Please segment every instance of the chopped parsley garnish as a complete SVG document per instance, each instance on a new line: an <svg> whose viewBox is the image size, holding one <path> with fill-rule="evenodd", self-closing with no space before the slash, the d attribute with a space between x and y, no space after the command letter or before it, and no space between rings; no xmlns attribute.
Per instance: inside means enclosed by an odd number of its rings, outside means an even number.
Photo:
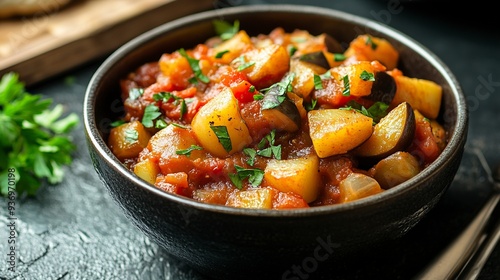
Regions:
<svg viewBox="0 0 500 280"><path fill-rule="evenodd" d="M367 72L366 70L362 70L364 71L360 74L360 78L365 81L375 81L375 78L373 73Z"/></svg>
<svg viewBox="0 0 500 280"><path fill-rule="evenodd" d="M371 105L368 109L363 106L357 102L353 100L352 100L348 102L346 107L343 107L339 109L350 110L355 110L364 115L369 117L373 119L373 123L375 124L379 122L382 117L384 117L387 113L387 109L389 108L389 104L387 104L383 102L378 101Z"/></svg>
<svg viewBox="0 0 500 280"><path fill-rule="evenodd" d="M215 31L219 36L222 40L226 40L230 39L236 35L239 31L240 24L238 20L235 20L232 25L229 23L225 21L221 20L215 20L212 22L215 28Z"/></svg>
<svg viewBox="0 0 500 280"><path fill-rule="evenodd" d="M118 120L113 122L109 125L112 127L117 127L125 123L125 121L123 120Z"/></svg>
<svg viewBox="0 0 500 280"><path fill-rule="evenodd" d="M130 128L131 129L126 129L124 133L125 134L125 138L126 142L131 143L133 143L137 141L139 135L137 130Z"/></svg>
<svg viewBox="0 0 500 280"><path fill-rule="evenodd" d="M251 85L248 90L250 93L256 92L255 91L256 89L254 85Z"/></svg>
<svg viewBox="0 0 500 280"><path fill-rule="evenodd" d="M218 52L215 56L215 58L222 58L224 55L225 54L231 51L227 50L223 50L225 51Z"/></svg>
<svg viewBox="0 0 500 280"><path fill-rule="evenodd" d="M330 79L331 77L331 73L330 71L326 71L326 72L320 75L314 74L313 79L314 83L314 87L316 90L320 90L324 88L322 82L322 80Z"/></svg>
<svg viewBox="0 0 500 280"><path fill-rule="evenodd" d="M182 48L177 51L181 54L181 55L187 59L189 64L194 74L198 81L199 80L204 83L208 83L211 81L210 80L207 76L203 74L199 65L199 60L189 56L186 52L185 49Z"/></svg>
<svg viewBox="0 0 500 280"><path fill-rule="evenodd" d="M323 87L322 80L320 76L316 74L315 73L313 77L314 81L314 88L317 90L323 89Z"/></svg>
<svg viewBox="0 0 500 280"><path fill-rule="evenodd" d="M162 119L160 118L156 120L155 124L155 128L162 129L168 126L168 124Z"/></svg>
<svg viewBox="0 0 500 280"><path fill-rule="evenodd" d="M150 128L154 126L154 125L153 121L159 117L160 115L161 117L161 113L156 105L152 104L150 104L145 108L144 113L142 119L142 123L145 127Z"/></svg>
<svg viewBox="0 0 500 280"><path fill-rule="evenodd" d="M259 93L260 94L257 94L253 95L253 99L257 101L260 100L262 100L264 97L264 95L263 95Z"/></svg>
<svg viewBox="0 0 500 280"><path fill-rule="evenodd" d="M230 137L226 126L218 126L210 125L210 127L215 134L221 144L226 151L229 152L232 150L232 145Z"/></svg>
<svg viewBox="0 0 500 280"><path fill-rule="evenodd" d="M144 89L140 88L131 88L129 91L129 99L131 100L135 100L142 96L144 92Z"/></svg>
<svg viewBox="0 0 500 280"><path fill-rule="evenodd" d="M190 156L192 151L198 150L202 150L203 148L197 145L191 145L190 147L186 149L178 150L176 152L177 155L185 155L189 157Z"/></svg>
<svg viewBox="0 0 500 280"><path fill-rule="evenodd" d="M169 92L158 92L160 93L155 93L152 98L156 101L169 102L172 98L174 101L174 105L180 105L180 115L179 119L182 119L183 117L187 112L188 111L187 104L186 100L173 94Z"/></svg>
<svg viewBox="0 0 500 280"><path fill-rule="evenodd" d="M59 183L63 180L64 174L63 166L72 163L72 153L75 149L70 133L79 123L79 117L75 112L63 117L65 108L61 103L50 108L54 101L49 98L45 98L41 95L27 92L23 83L19 81L17 73L11 72L3 75L0 82L0 193L4 196L11 196L11 192L16 192L18 196L27 195L35 195L44 180L51 184ZM15 178L9 177L9 173L15 174ZM10 184L11 179L15 179L15 184Z"/></svg>
<svg viewBox="0 0 500 280"><path fill-rule="evenodd" d="M251 148L244 148L242 152L250 158L246 161L250 166L253 166L255 162L256 154L257 156L257 151Z"/></svg>
<svg viewBox="0 0 500 280"><path fill-rule="evenodd" d="M254 65L256 63L254 62L249 62L245 61L245 60L244 56L240 56L239 59L240 64L237 69L237 71L241 71L250 67Z"/></svg>
<svg viewBox="0 0 500 280"><path fill-rule="evenodd" d="M172 125L179 128L184 129L188 129L188 127L177 123L171 123L171 125Z"/></svg>
<svg viewBox="0 0 500 280"><path fill-rule="evenodd" d="M155 93L153 96L153 100L158 101L165 102L169 102L172 98L173 100L177 100L181 99L181 98L175 95L174 95L170 92L158 92L160 93Z"/></svg>
<svg viewBox="0 0 500 280"><path fill-rule="evenodd" d="M370 46L372 50L376 50L377 46L378 47L376 43L374 42L373 41L371 37L372 36L367 36L365 43L365 44Z"/></svg>
<svg viewBox="0 0 500 280"><path fill-rule="evenodd" d="M230 178L232 182L238 189L242 189L243 185L243 181L248 178L248 181L251 185L253 187L258 187L261 183L264 177L264 171L259 169L245 168L238 165L235 165L236 173L230 174L229 175Z"/></svg>
<svg viewBox="0 0 500 280"><path fill-rule="evenodd" d="M311 99L311 103L306 103L305 105L305 109L308 111L314 110L317 104L317 99Z"/></svg>
<svg viewBox="0 0 500 280"><path fill-rule="evenodd" d="M340 62L338 61L344 61L346 58L344 54L336 53L334 53L334 61Z"/></svg>
<svg viewBox="0 0 500 280"><path fill-rule="evenodd" d="M344 83L344 88L342 92L342 95L345 96L350 96L350 84L348 75L346 75L342 77L343 85Z"/></svg>
<svg viewBox="0 0 500 280"><path fill-rule="evenodd" d="M280 105L286 98L287 92L291 92L293 90L292 86L292 82L295 76L295 73L290 73L283 79L279 82L270 86L269 88L261 90L267 94L274 95L276 98L272 98L264 99L262 106L262 109L271 109L276 107Z"/></svg>

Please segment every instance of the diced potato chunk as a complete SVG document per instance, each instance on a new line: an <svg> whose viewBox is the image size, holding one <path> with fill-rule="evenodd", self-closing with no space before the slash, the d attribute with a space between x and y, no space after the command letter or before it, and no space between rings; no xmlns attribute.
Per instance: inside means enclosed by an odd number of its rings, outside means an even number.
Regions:
<svg viewBox="0 0 500 280"><path fill-rule="evenodd" d="M193 150L189 156L177 154L177 151L188 149L193 145L199 145L192 130L177 127L177 126L170 125L155 134L150 140L147 147L150 153L149 157L158 158L159 160L159 166L163 174L178 172L188 172L191 168L191 162L193 159L205 157L205 152L202 150Z"/></svg>
<svg viewBox="0 0 500 280"><path fill-rule="evenodd" d="M254 189L249 189L249 190L233 192L228 198L227 203L226 201L226 206L231 206L241 208L267 209L271 209L273 205L272 202L272 192L267 188L258 188Z"/></svg>
<svg viewBox="0 0 500 280"><path fill-rule="evenodd" d="M368 79L369 74L374 76L377 72L385 71L385 67L379 63L375 61L371 62L367 61L362 61L354 64L343 66L335 67L330 70L333 77L341 82L341 84L345 90L349 87L348 94L354 96L366 96L371 94L371 92L374 80ZM343 80L347 78L347 80Z"/></svg>
<svg viewBox="0 0 500 280"><path fill-rule="evenodd" d="M276 160L274 159L269 161L264 172L264 179L266 184L279 190L282 192L292 192L301 196L307 203L314 201L318 196L321 185L321 179L319 171L319 158L315 155L311 155L307 157L283 160Z"/></svg>
<svg viewBox="0 0 500 280"><path fill-rule="evenodd" d="M343 203L352 201L370 196L379 193L383 191L378 182L373 178L367 175L359 173L350 173L345 179L340 182L339 186L340 194L339 203Z"/></svg>
<svg viewBox="0 0 500 280"><path fill-rule="evenodd" d="M389 71L397 67L399 56L398 51L394 48L390 42L384 39L368 35L360 35L352 41L344 54L347 56L357 56L359 60L367 60L371 61L375 60L379 61L386 66Z"/></svg>
<svg viewBox="0 0 500 280"><path fill-rule="evenodd" d="M242 55L242 59L237 58L232 62L236 68L246 63L253 63L253 65L242 70L248 77L250 82L258 88L258 89L267 87L275 83L280 81L283 76L289 69L289 55L284 46L273 44L259 49L255 49L247 52Z"/></svg>
<svg viewBox="0 0 500 280"><path fill-rule="evenodd" d="M310 129L310 136L312 140L315 151L320 158L324 158L330 156L345 153L361 144L371 136L373 131L373 119L353 110L333 109L324 109L322 110L313 110L308 113L308 117Z"/></svg>
<svg viewBox="0 0 500 280"><path fill-rule="evenodd" d="M141 122L137 121L133 121L128 123L123 124L117 127L112 128L108 139L108 143L114 155L120 160L137 157L140 152L146 147L151 136L149 132L144 127Z"/></svg>
<svg viewBox="0 0 500 280"><path fill-rule="evenodd" d="M250 38L246 32L241 29L238 33L231 38L214 47L213 52L214 56L222 52L227 52L220 58L220 62L224 64L229 64L233 60L241 55L242 53L247 51L253 47L253 45Z"/></svg>
<svg viewBox="0 0 500 280"><path fill-rule="evenodd" d="M383 159L376 164L374 168L374 178L378 181L382 188L387 189L391 188L403 182L404 182L418 174L420 172L420 168L418 160L414 156L407 152L399 151Z"/></svg>
<svg viewBox="0 0 500 280"><path fill-rule="evenodd" d="M136 175L147 182L154 184L156 180L157 175L159 174L160 170L156 162L154 162L151 158L147 158L144 160L139 162L134 166L134 170L133 170Z"/></svg>
<svg viewBox="0 0 500 280"><path fill-rule="evenodd" d="M309 94L313 91L314 87L314 75L320 73L316 73L312 67L308 67L311 65L302 61L295 59L290 62L291 67L290 68L290 72L295 73L295 77L292 83L294 93L302 97L307 100L309 100Z"/></svg>
<svg viewBox="0 0 500 280"><path fill-rule="evenodd" d="M224 90L204 105L197 113L192 120L192 129L201 145L209 152L214 155L222 158L241 150L252 142L252 139L245 123L241 116L237 99L234 96L230 88L224 88ZM214 132L213 127L225 128L230 139L223 139ZM230 146L225 143L221 143L222 141L229 142Z"/></svg>
<svg viewBox="0 0 500 280"><path fill-rule="evenodd" d="M414 109L418 110L426 117L432 119L436 119L440 111L442 96L442 87L433 81L422 79L409 77L401 75L392 75L395 79L397 87L396 93L391 103L392 106L396 106L403 102L408 102Z"/></svg>

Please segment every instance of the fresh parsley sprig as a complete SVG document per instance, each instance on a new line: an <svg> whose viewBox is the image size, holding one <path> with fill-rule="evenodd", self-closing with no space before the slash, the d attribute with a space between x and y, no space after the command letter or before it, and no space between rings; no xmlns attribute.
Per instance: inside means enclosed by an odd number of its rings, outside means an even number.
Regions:
<svg viewBox="0 0 500 280"><path fill-rule="evenodd" d="M386 114L387 116L387 109L389 108L389 104L387 104L383 102L378 101L373 104L368 108L365 107L357 102L353 100L350 100L346 105L346 107L342 107L339 109L348 110L355 110L364 115L369 117L373 119L373 124L375 124L379 122L381 118L383 118Z"/></svg>
<svg viewBox="0 0 500 280"><path fill-rule="evenodd" d="M31 94L26 91L24 84L20 81L17 73L12 72L4 75L0 82L0 192L4 197L9 193L9 187L7 178L9 170L14 170L17 195L35 195L44 180L51 184L55 184L62 181L64 174L63 165L69 165L72 161L71 153L76 149L68 133L79 123L79 117L73 112L62 118L65 109L60 103L52 107L52 99L45 98L41 95Z"/></svg>
<svg viewBox="0 0 500 280"><path fill-rule="evenodd" d="M234 36L239 32L240 24L238 20L235 20L232 25L228 22L223 20L214 20L213 23L216 32L220 37L223 41L230 39Z"/></svg>

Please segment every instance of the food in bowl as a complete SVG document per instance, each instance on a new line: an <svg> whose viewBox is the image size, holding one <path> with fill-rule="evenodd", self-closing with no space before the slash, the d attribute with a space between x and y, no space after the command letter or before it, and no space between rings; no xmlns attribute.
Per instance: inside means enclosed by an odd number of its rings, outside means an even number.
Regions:
<svg viewBox="0 0 500 280"><path fill-rule="evenodd" d="M397 68L399 53L386 39L367 34L357 35L345 49L335 38L325 33L314 34L300 28L287 33L282 27L275 27L270 33L251 36L238 24L215 20L214 25L219 34L189 49L183 48L164 54L155 61L146 62L121 80L121 95L125 108L125 114L112 129L107 142L115 156L138 176L162 190L202 202L244 208L275 209L303 208L344 203L375 195L410 179L435 160L446 146L447 137L444 127L436 120L441 108L442 87L433 81L407 76Z"/></svg>

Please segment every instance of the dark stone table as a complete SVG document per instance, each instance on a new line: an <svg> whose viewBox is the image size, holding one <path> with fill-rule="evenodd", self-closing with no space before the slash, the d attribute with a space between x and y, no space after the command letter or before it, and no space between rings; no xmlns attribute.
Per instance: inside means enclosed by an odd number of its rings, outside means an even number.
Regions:
<svg viewBox="0 0 500 280"><path fill-rule="evenodd" d="M407 34L435 53L451 70L462 84L470 111L470 125L465 155L454 181L440 203L431 211L429 215L403 238L381 250L360 257L359 262L335 275L322 275L321 271L311 274L311 279L410 279L425 267L468 223L486 200L490 192L490 186L474 151L478 149L482 151L490 165L500 161L500 38L492 8L483 1L464 6L455 1L374 1L363 0L260 1L247 1L231 0L225 2L234 5L245 5L255 3L284 3L316 5L345 11L384 23ZM16 202L18 258L15 274L7 270L8 230L7 199L0 199L0 279L171 279L200 280L209 278L199 274L186 265L174 259L149 240L130 223L110 197L95 173L87 151L82 124L72 134L77 147L72 165L65 168L65 179L61 184L53 186L45 185L34 198L19 198ZM87 83L103 59L99 59L28 89L31 93L40 93L64 105L67 111L82 115L82 103ZM500 245L497 246L480 275L479 280L500 279ZM497 222L500 216L497 208L495 214ZM475 15L479 15L480 20L471 20Z"/></svg>

